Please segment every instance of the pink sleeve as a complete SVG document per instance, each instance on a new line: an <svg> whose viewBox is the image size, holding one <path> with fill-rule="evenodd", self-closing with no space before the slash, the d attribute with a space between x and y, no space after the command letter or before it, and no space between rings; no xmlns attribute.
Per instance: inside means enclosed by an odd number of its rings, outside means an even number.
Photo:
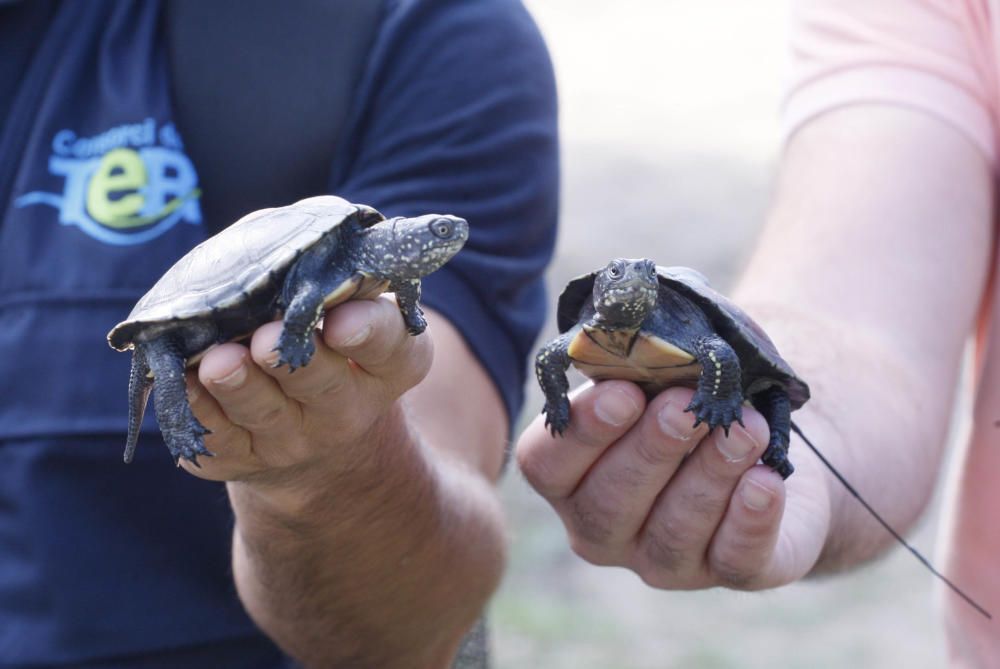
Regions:
<svg viewBox="0 0 1000 669"><path fill-rule="evenodd" d="M792 0L792 78L782 114L786 137L815 116L835 108L858 103L881 103L905 106L927 112L959 128L995 165L997 154L995 125L997 108L996 58L989 0Z"/></svg>

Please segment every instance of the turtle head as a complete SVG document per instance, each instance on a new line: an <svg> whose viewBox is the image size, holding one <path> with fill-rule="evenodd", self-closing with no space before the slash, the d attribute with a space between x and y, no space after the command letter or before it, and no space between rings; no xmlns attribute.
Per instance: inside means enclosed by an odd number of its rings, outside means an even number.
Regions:
<svg viewBox="0 0 1000 669"><path fill-rule="evenodd" d="M469 228L467 221L457 216L431 214L412 218L394 218L383 222L381 231L372 230L366 255L369 262L378 269L379 274L392 279L416 279L428 275L441 267L463 247L468 238Z"/></svg>
<svg viewBox="0 0 1000 669"><path fill-rule="evenodd" d="M638 329L656 304L659 287L658 275L655 263L647 259L615 259L596 274L593 292L594 306L597 313L596 320L603 326L618 329Z"/></svg>

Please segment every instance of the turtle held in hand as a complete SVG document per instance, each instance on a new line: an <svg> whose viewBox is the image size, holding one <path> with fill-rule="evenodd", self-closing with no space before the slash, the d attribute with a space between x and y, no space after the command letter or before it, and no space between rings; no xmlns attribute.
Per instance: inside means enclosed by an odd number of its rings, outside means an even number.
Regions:
<svg viewBox="0 0 1000 669"><path fill-rule="evenodd" d="M346 300L372 298L387 290L394 292L409 334L417 335L427 327L419 306L420 279L441 267L461 249L468 237L468 222L453 216L432 214L413 218L386 219L373 208L330 196L308 198L286 207L255 211L193 249L172 266L135 306L128 318L108 333L109 344L118 351L133 350L129 390L128 435L124 458L127 463L133 456L148 396L152 389L156 414L166 444L176 462L182 457L196 464L198 455L211 455L202 442L207 431L194 416L186 397L185 368L196 363L209 346L248 337L258 327L283 315L283 328L275 350L279 352L277 366L288 365L290 371L308 364L314 352L313 332L325 310Z"/></svg>
<svg viewBox="0 0 1000 669"><path fill-rule="evenodd" d="M571 420L566 371L571 363L592 379L625 379L635 382L651 397L665 388L678 385L694 387L695 393L687 410L694 414L696 425L704 422L711 428L722 427L727 433L733 420L742 423L742 404L747 399L766 419L772 435L762 461L787 479L794 469L787 457L791 424L790 413L809 400L809 388L782 358L763 330L734 304L711 288L702 274L684 267L658 267L649 259L615 259L604 268L570 281L558 302L558 328L562 334L543 347L536 358L536 374L546 398L543 412L553 435L563 433Z"/></svg>

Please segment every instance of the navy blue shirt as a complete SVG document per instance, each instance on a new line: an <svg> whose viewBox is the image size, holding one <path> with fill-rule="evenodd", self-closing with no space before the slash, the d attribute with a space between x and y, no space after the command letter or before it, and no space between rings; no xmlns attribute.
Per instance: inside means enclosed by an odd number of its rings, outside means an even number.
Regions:
<svg viewBox="0 0 1000 669"><path fill-rule="evenodd" d="M232 517L223 486L197 479L173 468L150 415L133 465L122 465L129 356L112 352L103 338L168 266L206 235L197 173L173 114L158 1L33 2L0 7L0 316L0 642L0 667L58 663L98 667L280 667L285 662L245 615L235 594L229 560ZM545 298L541 276L554 247L558 179L554 87L548 55L531 19L516 0L389 0L367 58L332 165L328 192L374 206L388 216L437 212L461 215L472 224L469 244L450 264L424 281L424 302L452 320L496 384L512 419L520 408L528 354L544 318Z"/></svg>

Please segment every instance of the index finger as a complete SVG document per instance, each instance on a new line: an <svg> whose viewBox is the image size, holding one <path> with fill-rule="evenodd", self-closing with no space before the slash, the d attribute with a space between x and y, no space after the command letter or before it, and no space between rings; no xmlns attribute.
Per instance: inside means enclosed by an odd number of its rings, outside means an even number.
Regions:
<svg viewBox="0 0 1000 669"><path fill-rule="evenodd" d="M433 355L431 337L425 333L414 337L408 333L396 302L392 298L383 296L374 300L358 300L345 303L328 312L323 327L323 341L332 350L349 359L370 376L381 381L391 398L397 397L421 381L429 371Z"/></svg>
<svg viewBox="0 0 1000 669"><path fill-rule="evenodd" d="M275 367L279 354L275 347L284 324L280 321L275 321L259 327L254 333L250 345L252 356L257 365L269 376L277 382L286 396L306 405L326 404L343 392L344 386L350 386L350 370L346 359L317 342L315 351L309 363L291 373L288 367Z"/></svg>
<svg viewBox="0 0 1000 669"><path fill-rule="evenodd" d="M549 500L566 498L575 490L586 473L611 445L623 436L642 415L646 402L643 392L632 382L611 380L583 388L571 398L571 421L563 436L551 436L540 415L530 424L519 439L517 447L517 461L524 476L541 495Z"/></svg>

